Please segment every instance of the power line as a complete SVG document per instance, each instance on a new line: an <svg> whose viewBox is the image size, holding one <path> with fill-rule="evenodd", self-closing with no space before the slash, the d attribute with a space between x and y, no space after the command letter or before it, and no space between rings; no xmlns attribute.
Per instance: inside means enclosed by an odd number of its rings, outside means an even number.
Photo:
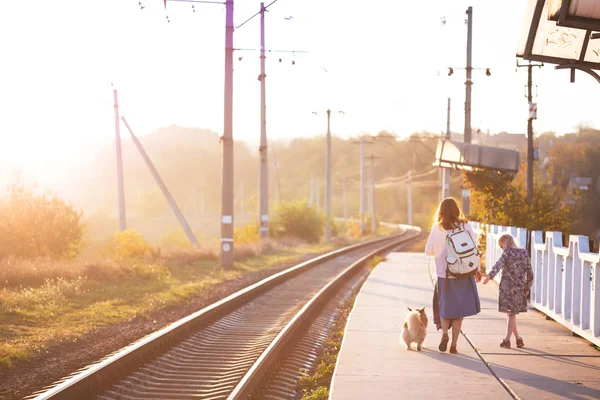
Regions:
<svg viewBox="0 0 600 400"><path fill-rule="evenodd" d="M166 11L167 2L177 2L194 3L207 4L224 5L228 5L227 1L205 0L164 0L164 6ZM141 11L145 8L141 1L137 1ZM166 19L167 23L171 23L168 15L166 15ZM194 5L192 3L192 9L195 14L196 11Z"/></svg>
<svg viewBox="0 0 600 400"><path fill-rule="evenodd" d="M183 2L194 3L213 4L219 4L223 5L227 3L223 1L219 1L201 0L166 0L169 2Z"/></svg>
<svg viewBox="0 0 600 400"><path fill-rule="evenodd" d="M402 176L395 178L388 178L384 179L379 185L385 185L387 186L403 184L408 182L408 172ZM412 180L423 178L438 172L437 167L428 171L415 175L411 177Z"/></svg>
<svg viewBox="0 0 600 400"><path fill-rule="evenodd" d="M265 52L290 53L308 53L308 51L304 50L284 50L275 49L271 50L264 50ZM236 51L261 51L261 49L247 48L235 48Z"/></svg>
<svg viewBox="0 0 600 400"><path fill-rule="evenodd" d="M235 29L239 29L240 28L248 22L257 16L261 14L261 10L250 17L241 24L236 27L235 28ZM264 11L265 10L272 5L278 1L279 0L274 0L266 6L264 7ZM181 1L183 0L179 0L177 1Z"/></svg>

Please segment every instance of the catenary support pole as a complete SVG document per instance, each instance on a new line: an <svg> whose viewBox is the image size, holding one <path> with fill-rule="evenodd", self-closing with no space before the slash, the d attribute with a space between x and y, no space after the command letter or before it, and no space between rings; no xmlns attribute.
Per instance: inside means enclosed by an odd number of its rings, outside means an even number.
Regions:
<svg viewBox="0 0 600 400"><path fill-rule="evenodd" d="M472 143L471 114L471 100L472 78L472 34L473 14L472 7L468 7L466 14L467 14L467 44L466 75L465 88L466 92L465 99L465 113L464 136L464 143Z"/></svg>
<svg viewBox="0 0 600 400"><path fill-rule="evenodd" d="M344 175L342 183L343 187L343 209L344 221L346 222L348 217L347 206L347 202L346 183L346 178Z"/></svg>
<svg viewBox="0 0 600 400"><path fill-rule="evenodd" d="M266 125L266 90L265 53L265 11L264 2L260 2L260 65L261 71L259 76L260 84L261 101L260 110L260 119L261 135L259 152L260 154L260 208L259 212L260 218L260 238L267 238L269 233L268 174L268 159Z"/></svg>
<svg viewBox="0 0 600 400"><path fill-rule="evenodd" d="M451 172L449 168L443 168L444 177L443 175L444 182L443 187L443 198L450 197L450 172ZM451 100L452 99L448 98L447 111L446 137L446 140L451 140L450 120L451 112Z"/></svg>
<svg viewBox="0 0 600 400"><path fill-rule="evenodd" d="M360 223L361 235L364 235L365 231L365 164L365 145L364 138L361 137L360 140Z"/></svg>
<svg viewBox="0 0 600 400"><path fill-rule="evenodd" d="M331 110L329 109L326 111L327 115L327 122L326 145L326 176L325 203L326 221L325 238L325 242L329 242L331 239L332 217L331 212L331 187L332 183L331 178L332 161L331 136L330 126Z"/></svg>
<svg viewBox="0 0 600 400"><path fill-rule="evenodd" d="M412 225L412 169L408 171L408 188L407 192L408 196L408 225Z"/></svg>
<svg viewBox="0 0 600 400"><path fill-rule="evenodd" d="M365 164L365 144L373 144L372 140L369 142L365 141L366 137L363 135L356 140L352 141L352 143L360 145L360 177L359 200L359 215L360 223L361 235L364 235L365 231L365 225L366 203L365 198L366 194L365 183L366 185Z"/></svg>
<svg viewBox="0 0 600 400"><path fill-rule="evenodd" d="M325 112L327 117L326 144L326 162L325 193L325 212L326 216L325 237L325 241L328 242L331 240L331 230L333 217L331 213L331 195L332 177L331 179L332 171L332 156L331 135L331 131L330 127L332 110L328 108ZM317 111L313 111L314 116L321 113ZM317 202L317 212L319 209L319 199ZM342 111L334 111L341 114L345 113Z"/></svg>
<svg viewBox="0 0 600 400"><path fill-rule="evenodd" d="M221 257L220 255L221 266L225 268L232 268L234 261L234 246L233 231L234 223L233 194L234 156L232 128L233 106L233 55L234 49L233 44L234 22L234 0L226 0L226 9L225 62L224 97L224 127L222 139L223 152L222 157L222 185L221 208Z"/></svg>
<svg viewBox="0 0 600 400"><path fill-rule="evenodd" d="M467 16L467 59L465 88L466 92L465 99L465 113L464 136L464 143L472 143L471 112L471 98L472 76L472 37L473 15L473 10L471 6L469 6L466 12ZM462 209L464 214L467 215L470 213L470 196L468 189L462 188Z"/></svg>
<svg viewBox="0 0 600 400"><path fill-rule="evenodd" d="M375 236L377 228L376 223L376 218L375 195L375 185L374 160L374 156L371 156L370 159L371 160L370 165L370 177L371 189L370 193L371 211L371 233Z"/></svg>

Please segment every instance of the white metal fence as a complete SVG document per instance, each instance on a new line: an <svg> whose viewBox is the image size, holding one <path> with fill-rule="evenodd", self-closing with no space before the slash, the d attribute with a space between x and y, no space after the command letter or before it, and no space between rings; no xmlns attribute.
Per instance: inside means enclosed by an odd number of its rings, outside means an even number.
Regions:
<svg viewBox="0 0 600 400"><path fill-rule="evenodd" d="M546 232L544 241L544 232L534 231L531 235L531 260L534 276L534 281L531 291L531 302L532 306L596 345L600 347L600 254L590 252L588 236L570 235L568 244L563 245L561 232ZM498 239L502 234L509 233L514 236L519 246L526 247L527 237L527 229L492 225L483 226L477 223L472 223L477 233L482 233L485 228L486 238L486 268L490 269L500 257L502 251L498 245Z"/></svg>

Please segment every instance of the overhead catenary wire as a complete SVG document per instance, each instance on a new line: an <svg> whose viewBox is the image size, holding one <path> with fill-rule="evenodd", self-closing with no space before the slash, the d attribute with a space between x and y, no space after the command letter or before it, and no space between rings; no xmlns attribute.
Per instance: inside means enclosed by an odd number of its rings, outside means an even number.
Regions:
<svg viewBox="0 0 600 400"><path fill-rule="evenodd" d="M225 5L226 3L226 1L220 1L202 0L166 0L169 2L183 2L192 3L211 4L216 4Z"/></svg>
<svg viewBox="0 0 600 400"><path fill-rule="evenodd" d="M274 49L270 50L266 49L264 51L268 53L272 52L283 53L308 53L308 51L304 50L292 50L278 49ZM236 51L257 51L255 52L261 51L260 49L248 48L235 48Z"/></svg>
<svg viewBox="0 0 600 400"><path fill-rule="evenodd" d="M381 183L384 184L399 184L406 183L408 180L408 173L405 174L399 177L388 177L383 179ZM411 179L416 180L414 179L418 179L437 173L438 169L439 168L434 168L427 171L418 174L414 174Z"/></svg>
<svg viewBox="0 0 600 400"><path fill-rule="evenodd" d="M407 173L399 177L389 177L385 178L380 181L375 183L375 188L382 188L399 185L406 184L408 181L408 173ZM438 168L435 168L412 176L412 184L418 183L414 180L418 180L434 174L438 172ZM349 183L351 183L350 187L355 188L359 187L359 183L356 179L350 178ZM424 183L431 181L426 180L420 181ZM438 187L440 182L437 182Z"/></svg>
<svg viewBox="0 0 600 400"><path fill-rule="evenodd" d="M250 17L242 23L234 28L237 30L247 23L257 16L260 15L261 11L259 11ZM274 0L263 8L265 10L278 1L279 0Z"/></svg>

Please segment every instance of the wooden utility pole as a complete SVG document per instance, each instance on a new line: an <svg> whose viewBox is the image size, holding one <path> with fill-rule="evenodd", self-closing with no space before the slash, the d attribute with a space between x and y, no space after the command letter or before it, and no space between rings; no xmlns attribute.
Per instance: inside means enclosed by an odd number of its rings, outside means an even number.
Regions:
<svg viewBox="0 0 600 400"><path fill-rule="evenodd" d="M331 190L332 182L331 178L332 168L332 160L331 137L330 123L332 110L328 108L325 112L327 116L326 146L326 176L325 199L326 226L325 233L325 241L328 242L331 240L331 228L332 224L331 205ZM345 113L342 111L332 111L342 114ZM320 113L315 111L313 114L317 115Z"/></svg>
<svg viewBox="0 0 600 400"><path fill-rule="evenodd" d="M222 216L221 223L221 266L225 268L232 268L234 261L234 241L233 237L234 217L233 191L234 179L234 155L232 129L233 105L233 55L234 49L233 44L234 22L234 0L227 0L226 7L225 64L224 101L224 126L223 135L221 139L223 148L222 169L222 185L221 212Z"/></svg>
<svg viewBox="0 0 600 400"><path fill-rule="evenodd" d="M261 135L259 151L260 155L260 208L259 212L260 218L260 238L267 238L269 233L268 188L268 160L266 126L266 98L265 45L265 7L263 2L260 2L260 65L261 71L259 77L261 85L260 91L261 95L260 118Z"/></svg>
<svg viewBox="0 0 600 400"><path fill-rule="evenodd" d="M543 64L530 63L523 65L517 63L517 67L526 67L528 71L527 88L527 97L529 109L527 128L527 183L526 181L527 189L527 204L532 205L534 193L533 191L534 179L533 173L534 153L534 148L533 119L537 119L537 104L533 103L532 84L532 71L533 67L542 67Z"/></svg>

